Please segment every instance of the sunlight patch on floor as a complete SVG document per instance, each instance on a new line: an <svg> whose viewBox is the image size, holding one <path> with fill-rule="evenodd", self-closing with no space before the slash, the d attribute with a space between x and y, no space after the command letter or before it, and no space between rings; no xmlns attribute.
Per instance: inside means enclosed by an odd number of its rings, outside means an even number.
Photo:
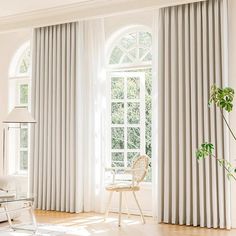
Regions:
<svg viewBox="0 0 236 236"><path fill-rule="evenodd" d="M121 228L118 227L118 214L112 214L104 220L104 215L99 215L91 216L85 215L81 216L79 214L75 217L70 216L62 223L63 213L57 220L51 224L43 222L44 214L40 214L40 223L38 225L38 230L36 235L47 236L51 235L52 236L60 236L64 235L77 236L105 235L109 235L114 233ZM6 231L0 233L0 235L9 236L28 236L33 234L26 231L17 231L15 232L10 230L7 225L4 227ZM124 213L122 221L122 227L130 226L135 225L142 224L141 221L137 220L137 216L128 218ZM24 226L29 229L30 229L30 226Z"/></svg>

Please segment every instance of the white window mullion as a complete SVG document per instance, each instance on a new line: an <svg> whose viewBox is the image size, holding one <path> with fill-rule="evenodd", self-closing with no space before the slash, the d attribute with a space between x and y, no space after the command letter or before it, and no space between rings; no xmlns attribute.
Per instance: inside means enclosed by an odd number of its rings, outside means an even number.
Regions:
<svg viewBox="0 0 236 236"><path fill-rule="evenodd" d="M127 119L127 77L124 77L124 164L126 168L127 166L127 122L128 124Z"/></svg>
<svg viewBox="0 0 236 236"><path fill-rule="evenodd" d="M113 127L112 124L112 111L111 107L112 101L112 76L110 72L108 77L109 79L109 98L110 102L108 103L109 105L108 110L109 114L110 114L108 119L109 123L112 126L109 129L110 129L108 141L108 146L110 147L109 154L110 158L107 161L110 167L112 164L112 151L113 153L112 146L112 127Z"/></svg>
<svg viewBox="0 0 236 236"><path fill-rule="evenodd" d="M139 154L144 154L146 153L145 148L145 123L146 119L145 114L145 73L141 73L139 79L140 77L140 145L141 153Z"/></svg>
<svg viewBox="0 0 236 236"><path fill-rule="evenodd" d="M114 128L123 128L124 126L124 124L111 124L111 127ZM128 124L128 127L140 128L140 124Z"/></svg>

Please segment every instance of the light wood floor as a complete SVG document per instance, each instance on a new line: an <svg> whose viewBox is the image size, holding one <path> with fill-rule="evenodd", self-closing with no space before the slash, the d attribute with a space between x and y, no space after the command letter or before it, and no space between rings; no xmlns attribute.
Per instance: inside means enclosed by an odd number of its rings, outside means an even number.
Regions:
<svg viewBox="0 0 236 236"><path fill-rule="evenodd" d="M49 225L54 227L54 230L58 226L72 228L76 229L77 233L73 234L63 234L66 236L199 236L203 235L216 236L236 236L236 230L228 230L210 229L195 227L191 227L181 226L162 224L158 224L150 217L145 217L147 222L144 226L141 222L140 217L131 215L130 219L125 215L123 215L122 226L120 229L117 225L117 214L110 214L106 221L103 220L103 215L93 213L73 214L55 212L39 211L35 211L36 219L39 224L44 224ZM19 224L22 221L29 219L29 216L23 215L18 222ZM1 223L0 227L8 227L8 223ZM20 234L13 234L16 235L22 235Z"/></svg>
<svg viewBox="0 0 236 236"><path fill-rule="evenodd" d="M56 212L36 211L36 218L39 223L61 225L71 227L81 228L81 232L80 236L88 236L92 235L97 236L159 236L197 236L201 235L218 236L231 236L236 235L236 230L224 230L208 229L196 227L176 226L175 225L159 224L153 221L151 217L146 217L147 222L144 226L141 222L139 216L132 216L128 219L126 215L123 215L123 222L122 227L119 228L117 225L117 214L110 214L105 223L103 220L103 215L89 213L77 214L60 213Z"/></svg>

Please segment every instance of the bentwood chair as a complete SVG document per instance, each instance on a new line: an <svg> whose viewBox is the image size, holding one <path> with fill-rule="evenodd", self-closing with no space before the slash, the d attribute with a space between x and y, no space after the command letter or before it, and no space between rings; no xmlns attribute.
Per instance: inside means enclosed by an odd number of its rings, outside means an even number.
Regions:
<svg viewBox="0 0 236 236"><path fill-rule="evenodd" d="M122 193L131 192L132 192L135 201L140 212L140 215L143 223L145 223L145 221L140 205L138 201L135 193L140 190L140 186L139 185L144 179L148 171L149 162L150 158L146 155L141 155L133 160L132 167L130 168L115 167L113 168L106 168L106 171L110 171L112 173L113 177L112 183L107 186L106 185L106 190L110 192L108 202L106 207L105 218L107 217L109 212L109 208L111 203L113 192L115 192L119 193L119 219L118 224L119 228L121 225L122 203ZM130 174L133 180L129 181L117 182L116 179L116 175L121 173L126 174ZM126 207L128 211L127 203L126 201Z"/></svg>

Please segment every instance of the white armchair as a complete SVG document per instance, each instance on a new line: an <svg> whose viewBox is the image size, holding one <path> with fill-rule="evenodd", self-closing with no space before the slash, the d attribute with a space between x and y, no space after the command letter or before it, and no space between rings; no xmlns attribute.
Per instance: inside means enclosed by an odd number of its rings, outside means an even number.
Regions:
<svg viewBox="0 0 236 236"><path fill-rule="evenodd" d="M111 172L113 176L112 179L112 183L106 186L106 190L110 192L109 199L107 205L105 214L105 218L106 218L109 212L109 210L113 194L113 192L119 192L119 217L118 226L122 225L121 224L122 202L122 193L125 192L132 192L135 200L137 204L143 223L145 223L145 220L139 203L136 196L135 192L136 192L140 190L140 186L139 185L144 179L147 173L150 158L146 155L142 155L135 159L134 160L131 168L113 167L115 168L107 168L104 170ZM130 174L132 178L131 181L119 182L116 181L116 176L118 172L119 174L122 170L124 174Z"/></svg>

